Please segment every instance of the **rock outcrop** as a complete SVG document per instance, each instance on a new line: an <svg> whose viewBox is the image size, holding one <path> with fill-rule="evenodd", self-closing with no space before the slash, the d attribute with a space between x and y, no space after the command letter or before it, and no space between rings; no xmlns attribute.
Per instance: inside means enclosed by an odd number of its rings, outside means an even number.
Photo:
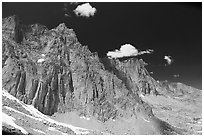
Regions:
<svg viewBox="0 0 204 137"><path fill-rule="evenodd" d="M120 117L136 117L141 113L147 119L151 119L154 117L150 105L145 102L141 99L141 95L158 95L163 91L158 89L159 83L153 79L145 68L146 63L143 60L135 58L125 59L112 59L106 58L100 59L97 54L97 53L91 53L87 46L83 46L79 43L73 30L68 28L62 23L57 27L50 30L44 26L39 24L35 24L27 26L23 25L16 16L11 16L3 19L2 30L3 39L2 50L3 51L2 58L2 86L12 95L27 104L31 104L40 111L47 115L51 115L56 112L63 113L69 111L76 111L83 115L89 115L97 117L100 121L104 122L110 119L116 119Z"/></svg>

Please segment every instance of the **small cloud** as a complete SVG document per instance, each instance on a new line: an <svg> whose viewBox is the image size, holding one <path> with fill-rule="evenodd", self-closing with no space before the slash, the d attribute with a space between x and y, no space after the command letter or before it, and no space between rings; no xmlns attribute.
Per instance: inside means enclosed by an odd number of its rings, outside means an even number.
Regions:
<svg viewBox="0 0 204 137"><path fill-rule="evenodd" d="M84 3L86 4L78 5L77 7L74 11L77 16L82 16L87 17L94 16L94 15L96 12L96 8L92 7L89 3Z"/></svg>
<svg viewBox="0 0 204 137"><path fill-rule="evenodd" d="M176 78L180 77L180 75L179 74L175 74L175 75L172 76Z"/></svg>
<svg viewBox="0 0 204 137"><path fill-rule="evenodd" d="M164 65L166 66L167 65L171 65L173 62L173 60L171 56L164 56L164 58L167 62L168 63Z"/></svg>
<svg viewBox="0 0 204 137"><path fill-rule="evenodd" d="M149 54L153 52L153 50L151 49L149 49L145 51L140 51L130 44L124 44L126 45L122 45L120 49L121 50L117 50L117 49L114 51L109 51L107 54L108 57L115 58L127 57L132 56L136 56L144 54Z"/></svg>
<svg viewBox="0 0 204 137"><path fill-rule="evenodd" d="M149 54L153 52L153 50L151 49L147 49L149 50L139 52L139 55L145 54Z"/></svg>

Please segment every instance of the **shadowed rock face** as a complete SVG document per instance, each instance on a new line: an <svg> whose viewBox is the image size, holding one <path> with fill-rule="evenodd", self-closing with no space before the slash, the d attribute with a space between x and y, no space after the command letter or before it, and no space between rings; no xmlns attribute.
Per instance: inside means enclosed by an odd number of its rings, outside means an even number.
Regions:
<svg viewBox="0 0 204 137"><path fill-rule="evenodd" d="M37 24L26 26L20 23L19 19L15 16L11 16L3 19L2 30L3 35L2 60L2 86L11 94L27 104L31 104L44 114L51 115L57 112L63 113L69 111L76 111L84 115L89 115L96 116L100 121L104 122L111 118L114 119L118 117L136 117L141 114L148 119L152 119L154 116L151 107L141 99L140 94L149 94L154 95L161 94L163 90L157 90L159 85L149 74L145 68L145 62L136 58L124 59L111 59L107 58L99 59L97 53L91 53L87 47L83 46L79 43L73 30L66 27L65 24L61 24L56 28L49 30L43 25Z"/></svg>

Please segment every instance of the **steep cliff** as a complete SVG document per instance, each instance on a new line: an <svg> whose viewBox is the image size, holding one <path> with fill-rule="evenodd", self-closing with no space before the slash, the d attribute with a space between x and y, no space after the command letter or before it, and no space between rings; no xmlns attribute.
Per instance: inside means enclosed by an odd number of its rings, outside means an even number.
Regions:
<svg viewBox="0 0 204 137"><path fill-rule="evenodd" d="M153 79L145 68L146 63L141 59L134 58L124 59L112 59L106 58L100 59L97 54L97 53L91 53L87 46L83 46L79 43L73 30L68 28L62 23L57 27L50 30L44 26L39 24L28 25L28 26L22 24L16 16L13 16L3 19L2 30L3 39L2 40L2 78L2 85L9 93L25 103L33 106L46 115L52 115L57 112L62 113L73 111L77 111L81 115L89 116L94 116L100 121L105 122L110 119L116 119L121 117L125 118L134 117L142 117L148 120L155 119L152 109L148 103L144 102L141 96L148 95L155 95L162 94L163 91L161 85ZM167 131L163 134L175 134L171 131Z"/></svg>

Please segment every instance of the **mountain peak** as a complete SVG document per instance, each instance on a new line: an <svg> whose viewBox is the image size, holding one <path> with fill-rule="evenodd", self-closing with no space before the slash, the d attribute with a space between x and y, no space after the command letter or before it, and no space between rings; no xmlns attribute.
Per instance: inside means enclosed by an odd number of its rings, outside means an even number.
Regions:
<svg viewBox="0 0 204 137"><path fill-rule="evenodd" d="M132 119L137 123L150 123L148 127L153 133L160 134L176 134L182 131L157 118L153 112L153 106L154 102L151 102L152 98L157 99L157 95L165 100L165 96L169 95L170 90L159 84L151 77L145 67L147 64L141 59L134 57L118 58L120 59L99 58L97 54L90 51L87 46L82 46L78 41L75 33L72 29L68 29L64 23L62 23L54 29L49 30L46 26L38 24L24 25L15 21L15 16L3 19L3 25L2 30L3 40L2 52L3 50L2 67L2 86L12 95L26 104L31 105L44 114L51 116L56 113L65 114L71 112L76 112L80 115L87 116L91 116L103 123L113 120L128 119ZM156 130L152 127L155 123L159 126Z"/></svg>

